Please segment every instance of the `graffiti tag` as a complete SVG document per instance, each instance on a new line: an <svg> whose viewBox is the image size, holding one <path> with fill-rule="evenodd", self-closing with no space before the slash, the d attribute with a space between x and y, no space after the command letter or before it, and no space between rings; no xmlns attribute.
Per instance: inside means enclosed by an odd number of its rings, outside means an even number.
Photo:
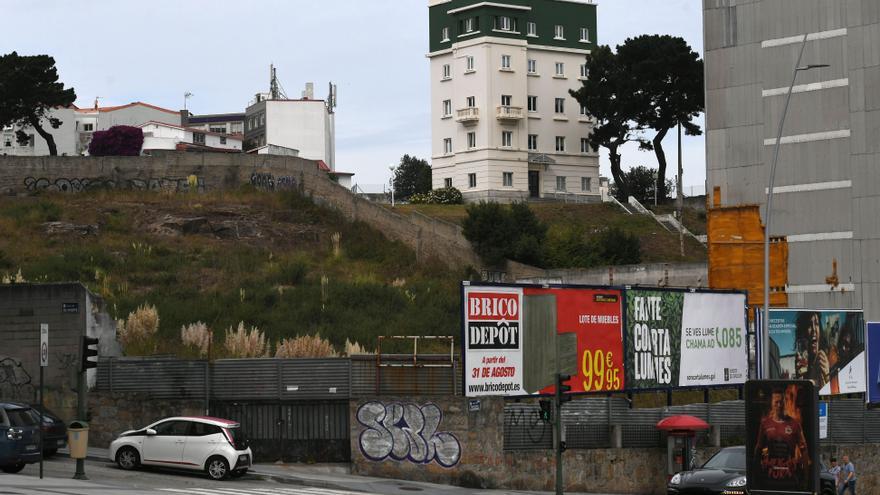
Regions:
<svg viewBox="0 0 880 495"><path fill-rule="evenodd" d="M461 460L461 449L458 439L450 432L437 431L442 420L442 413L438 406L431 403L421 406L414 404L369 402L360 406L357 413L357 421L366 428L359 436L359 446L365 457L374 461L382 461L389 457L399 461L408 460L414 463L426 464L435 461L443 467L453 467Z"/></svg>
<svg viewBox="0 0 880 495"><path fill-rule="evenodd" d="M21 361L8 357L0 359L0 396L9 400L24 402L32 402L36 397L36 390L32 382L31 376L27 372L22 365Z"/></svg>
<svg viewBox="0 0 880 495"><path fill-rule="evenodd" d="M71 193L101 189L111 189L115 187L115 182L111 180L102 178L91 179L85 178L75 178L71 179L65 178L58 178L52 181L46 178L40 178L28 177L24 179L24 184L29 191L53 191Z"/></svg>
<svg viewBox="0 0 880 495"><path fill-rule="evenodd" d="M291 176L280 176L276 178L274 175L270 174L253 172L251 175L250 180L251 185L259 189L266 191L270 191L292 189L296 186L296 180Z"/></svg>
<svg viewBox="0 0 880 495"><path fill-rule="evenodd" d="M202 177L191 175L191 176L180 178L159 178L137 179L132 179L127 182L130 189L152 191L187 192L192 191L205 192L205 183Z"/></svg>

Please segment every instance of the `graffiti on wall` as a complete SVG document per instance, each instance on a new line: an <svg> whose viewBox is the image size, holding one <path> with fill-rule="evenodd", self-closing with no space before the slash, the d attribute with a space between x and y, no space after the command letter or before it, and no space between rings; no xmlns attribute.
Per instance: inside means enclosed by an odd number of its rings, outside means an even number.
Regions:
<svg viewBox="0 0 880 495"><path fill-rule="evenodd" d="M28 191L52 191L72 193L101 189L112 189L117 187L117 182L104 178L75 178L71 179L65 178L59 178L53 179L28 177L23 181ZM193 175L185 177L172 177L137 179L128 180L125 184L128 189L158 191L183 192L196 191L205 192L205 183L204 178Z"/></svg>
<svg viewBox="0 0 880 495"><path fill-rule="evenodd" d="M425 464L435 461L443 467L453 467L461 460L461 447L457 438L450 432L438 431L442 418L442 412L437 405L430 403L421 406L410 403L393 403L369 402L361 405L357 413L357 421L366 428L359 436L359 445L364 457L374 461L382 461L389 458L400 461L406 460L414 463Z"/></svg>
<svg viewBox="0 0 880 495"><path fill-rule="evenodd" d="M251 185L257 188L265 191L286 190L293 189L296 185L296 180L291 176L282 176L276 177L271 174L255 172L251 174L250 181Z"/></svg>
<svg viewBox="0 0 880 495"><path fill-rule="evenodd" d="M0 395L3 399L28 403L33 402L36 397L36 390L32 382L31 377L22 365L21 361L10 357L5 357L0 360Z"/></svg>
<svg viewBox="0 0 880 495"><path fill-rule="evenodd" d="M196 191L201 192L205 192L205 183L204 178L195 175L191 175L186 177L170 177L160 178L132 179L127 182L130 189L155 191L184 192Z"/></svg>

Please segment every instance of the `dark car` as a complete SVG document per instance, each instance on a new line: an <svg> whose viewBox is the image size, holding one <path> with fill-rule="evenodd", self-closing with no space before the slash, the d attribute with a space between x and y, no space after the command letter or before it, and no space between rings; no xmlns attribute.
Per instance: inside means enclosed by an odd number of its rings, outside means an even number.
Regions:
<svg viewBox="0 0 880 495"><path fill-rule="evenodd" d="M701 468L678 473L671 478L667 487L667 495L686 495L690 494L709 495L747 495L746 486L746 452L744 446L723 448L708 460ZM834 486L834 479L824 466L820 464L820 495L835 495Z"/></svg>
<svg viewBox="0 0 880 495"><path fill-rule="evenodd" d="M38 462L40 455L38 443L38 421L34 419L31 408L26 405L14 403L0 403L0 469L7 473L16 473L22 470L26 464Z"/></svg>
<svg viewBox="0 0 880 495"><path fill-rule="evenodd" d="M66 446L67 442L67 429L64 421L51 411L38 405L31 405L31 413L38 423L40 419L40 411L42 411L42 421L43 453L45 457L50 457L57 453L57 450Z"/></svg>

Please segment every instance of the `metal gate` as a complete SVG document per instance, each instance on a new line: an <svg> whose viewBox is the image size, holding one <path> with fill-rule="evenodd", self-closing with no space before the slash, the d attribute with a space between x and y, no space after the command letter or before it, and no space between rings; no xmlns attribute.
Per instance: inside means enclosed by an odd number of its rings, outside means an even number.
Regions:
<svg viewBox="0 0 880 495"><path fill-rule="evenodd" d="M249 441L256 462L349 462L351 458L349 435L349 406L347 401L281 402L222 402L216 401L211 404L211 415L240 422L244 434Z"/></svg>

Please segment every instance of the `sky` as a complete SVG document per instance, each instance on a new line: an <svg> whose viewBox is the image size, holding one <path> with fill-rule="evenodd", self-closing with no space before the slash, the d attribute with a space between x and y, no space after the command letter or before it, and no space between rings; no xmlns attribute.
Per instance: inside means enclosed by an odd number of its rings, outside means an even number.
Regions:
<svg viewBox="0 0 880 495"><path fill-rule="evenodd" d="M315 98L325 98L330 80L338 86L338 105L336 118L337 170L356 173L352 181L369 186L388 182L389 169L404 153L430 159L430 96L427 0L252 0L248 2L220 0L79 0L0 0L0 54L16 51L21 55L48 54L55 58L61 81L77 90L77 106L90 107L98 96L102 107L141 101L174 110L183 109L185 92L193 93L186 107L195 114L242 112L257 92L268 92L269 67L272 63L289 98L299 97L307 81L315 83ZM694 0L598 0L598 43L614 46L639 34L669 34L683 37L702 57L701 2ZM703 136L683 138L684 186L703 186L705 179L704 140ZM622 150L624 170L639 164L657 168L654 155L631 144ZM678 156L674 131L664 141L669 167L668 177L673 179ZM610 177L607 149L600 150L601 174Z"/></svg>

